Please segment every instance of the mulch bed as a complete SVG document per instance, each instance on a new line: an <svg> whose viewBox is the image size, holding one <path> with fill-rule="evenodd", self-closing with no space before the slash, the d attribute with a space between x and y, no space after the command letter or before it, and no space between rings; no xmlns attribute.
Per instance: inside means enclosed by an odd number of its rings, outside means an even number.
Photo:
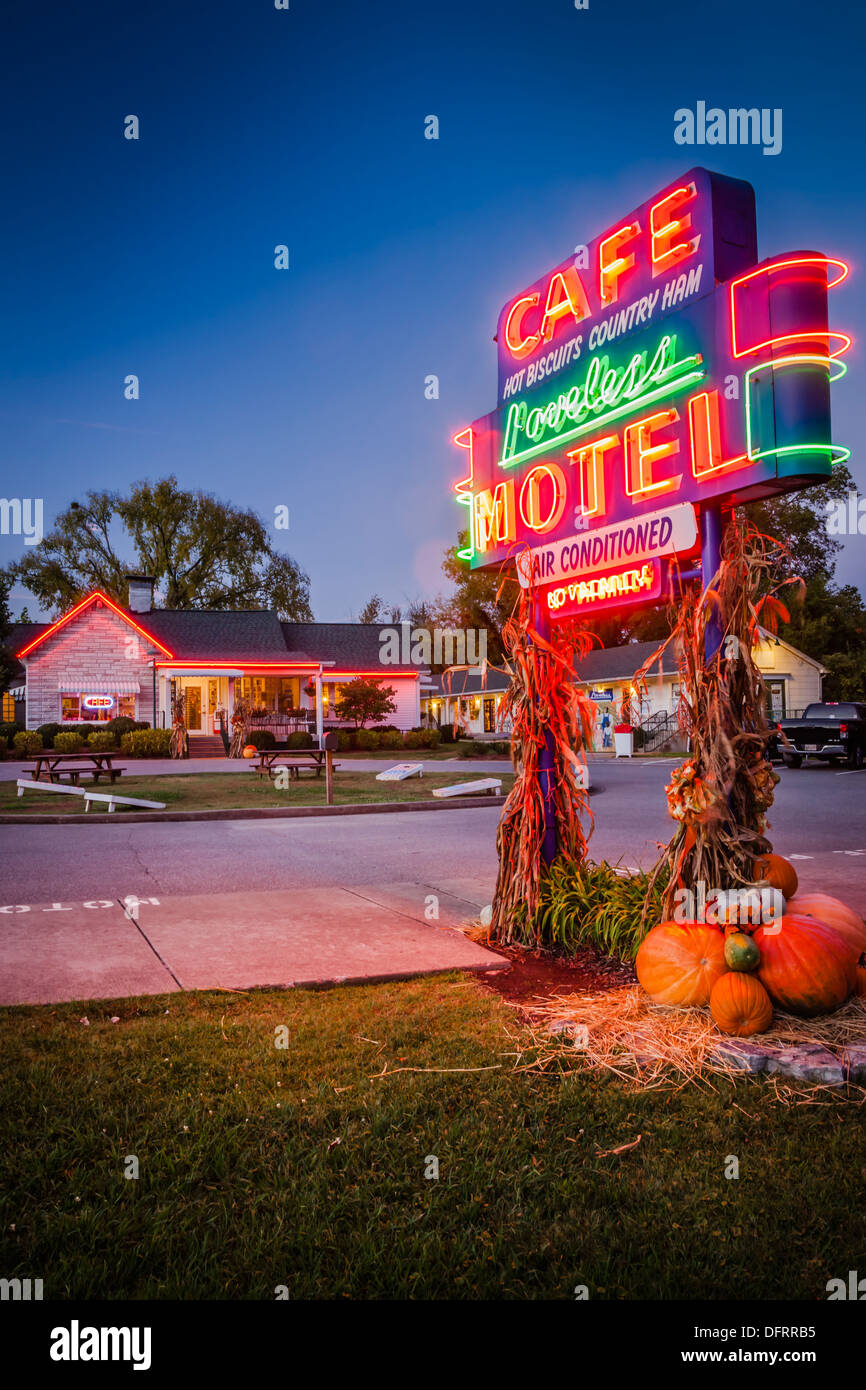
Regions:
<svg viewBox="0 0 866 1390"><path fill-rule="evenodd" d="M635 983L636 979L633 965L617 961L590 947L582 947L573 959L558 958L539 951L528 951L518 947L504 947L497 944L493 948L497 954L507 956L512 963L509 971L497 971L481 977L482 985L531 1014L533 1004L565 993L576 992L600 992Z"/></svg>

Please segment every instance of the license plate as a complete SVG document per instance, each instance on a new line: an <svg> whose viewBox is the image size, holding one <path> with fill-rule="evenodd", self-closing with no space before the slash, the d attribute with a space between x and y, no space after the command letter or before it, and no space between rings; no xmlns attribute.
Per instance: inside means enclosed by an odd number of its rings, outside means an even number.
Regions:
<svg viewBox="0 0 866 1390"><path fill-rule="evenodd" d="M818 750L819 746L818 744L813 743L811 744L804 744L804 751L809 752L814 752Z"/></svg>

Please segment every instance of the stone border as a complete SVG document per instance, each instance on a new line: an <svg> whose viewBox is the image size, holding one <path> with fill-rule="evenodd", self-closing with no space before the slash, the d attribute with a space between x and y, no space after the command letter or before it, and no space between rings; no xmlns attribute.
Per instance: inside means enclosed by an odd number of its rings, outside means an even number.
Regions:
<svg viewBox="0 0 866 1390"><path fill-rule="evenodd" d="M423 811L441 811L502 806L507 798L503 796L485 796L405 802L361 803L343 806L322 806L220 809L193 811L167 811L53 814L49 813L0 815L0 825L76 824L121 824L170 821L174 822L295 818Z"/></svg>
<svg viewBox="0 0 866 1390"><path fill-rule="evenodd" d="M837 1056L822 1044L804 1043L782 1048L774 1048L735 1038L716 1044L713 1054L721 1060L751 1074L780 1075L814 1085L843 1086L849 1083L866 1084L866 1037L842 1046Z"/></svg>

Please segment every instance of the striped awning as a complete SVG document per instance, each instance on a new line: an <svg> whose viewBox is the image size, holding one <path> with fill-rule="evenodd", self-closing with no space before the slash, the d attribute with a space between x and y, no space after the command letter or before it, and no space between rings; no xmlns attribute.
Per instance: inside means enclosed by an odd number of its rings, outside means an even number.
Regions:
<svg viewBox="0 0 866 1390"><path fill-rule="evenodd" d="M128 680L122 681L110 678L97 683L90 681L71 682L68 680L60 683L58 687L59 692L63 694L91 694L134 695L140 693L140 682Z"/></svg>
<svg viewBox="0 0 866 1390"><path fill-rule="evenodd" d="M26 690L26 686L22 685L14 688L10 688L7 693L15 700L20 700L25 698Z"/></svg>

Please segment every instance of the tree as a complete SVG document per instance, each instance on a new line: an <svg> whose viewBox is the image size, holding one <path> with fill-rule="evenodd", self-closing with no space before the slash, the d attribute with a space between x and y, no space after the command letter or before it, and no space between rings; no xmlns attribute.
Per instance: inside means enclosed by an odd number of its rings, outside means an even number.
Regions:
<svg viewBox="0 0 866 1390"><path fill-rule="evenodd" d="M498 569L488 570L470 570L468 563L458 557L458 552L468 545L468 532L464 531L459 534L457 544L446 550L442 565L443 573L455 586L453 595L441 601L437 614L438 625L462 629L487 630L487 659L498 665L504 660L500 633L517 597L517 581L512 567L506 566L501 575Z"/></svg>
<svg viewBox="0 0 866 1390"><path fill-rule="evenodd" d="M309 600L309 578L291 558L273 549L267 528L254 511L242 510L201 491L185 491L172 476L154 483L135 483L126 497L114 492L88 492L84 503L74 502L57 518L53 531L8 572L57 615L94 588L100 588L121 603L126 602L126 574L131 567L154 576L166 607L176 609L215 609L274 608L284 620L313 621Z"/></svg>
<svg viewBox="0 0 866 1390"><path fill-rule="evenodd" d="M381 621L383 606L383 601L380 595L374 593L362 608L358 619L359 623L366 624L374 624Z"/></svg>
<svg viewBox="0 0 866 1390"><path fill-rule="evenodd" d="M0 694L6 692L10 685L15 667L14 659L8 647L8 638L12 621L8 601L13 581L10 571L0 570Z"/></svg>
<svg viewBox="0 0 866 1390"><path fill-rule="evenodd" d="M343 686L341 695L336 703L335 711L339 719L352 721L356 728L363 728L368 720L374 723L382 723L386 716L396 710L396 704L393 698L396 692L393 687L383 686L382 681L375 678L357 677Z"/></svg>

